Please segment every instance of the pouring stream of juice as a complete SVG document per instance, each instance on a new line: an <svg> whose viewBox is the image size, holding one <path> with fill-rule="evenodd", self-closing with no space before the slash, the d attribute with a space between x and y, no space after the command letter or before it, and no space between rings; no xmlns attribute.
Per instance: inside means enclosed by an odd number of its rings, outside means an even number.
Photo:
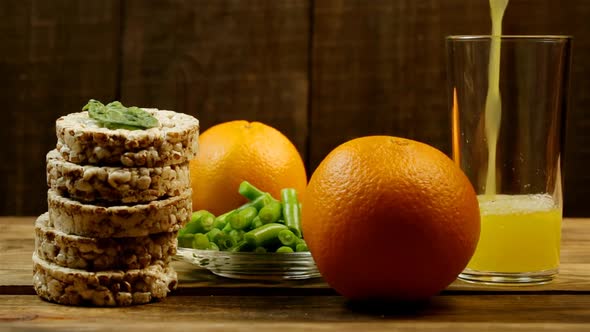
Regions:
<svg viewBox="0 0 590 332"><path fill-rule="evenodd" d="M501 45L502 21L506 8L508 4L508 0L490 0L491 15L492 23L492 33L490 49L488 73L488 88L485 106L485 131L488 148L488 164L486 176L486 183L485 192L486 196L492 195L496 195L496 161L497 143L501 120L502 107L499 85Z"/></svg>

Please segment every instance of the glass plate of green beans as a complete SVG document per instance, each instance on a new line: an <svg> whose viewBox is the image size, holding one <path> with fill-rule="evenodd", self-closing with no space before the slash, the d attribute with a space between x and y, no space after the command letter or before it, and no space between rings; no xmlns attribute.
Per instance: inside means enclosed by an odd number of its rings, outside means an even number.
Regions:
<svg viewBox="0 0 590 332"><path fill-rule="evenodd" d="M271 252L264 253L250 252L231 252L225 251L203 250L179 247L175 259L189 263L208 270L217 275L225 277L241 279L270 279L299 280L320 277L320 274L310 253L310 252L275 253Z"/></svg>
<svg viewBox="0 0 590 332"><path fill-rule="evenodd" d="M189 223L178 232L178 250L175 258L209 270L216 275L233 278L248 279L306 279L320 276L303 236L300 217L301 205L298 200L296 190L292 188L282 188L280 199L276 199L267 192L262 191L246 181L242 181L237 191L249 201L243 205L216 217L206 209L193 212Z"/></svg>

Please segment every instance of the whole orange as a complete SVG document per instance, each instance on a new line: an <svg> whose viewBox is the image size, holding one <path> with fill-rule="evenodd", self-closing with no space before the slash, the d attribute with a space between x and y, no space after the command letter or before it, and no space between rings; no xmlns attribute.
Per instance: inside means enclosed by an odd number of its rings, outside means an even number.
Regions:
<svg viewBox="0 0 590 332"><path fill-rule="evenodd" d="M421 300L436 294L450 284L464 268L473 254L479 237L480 219L477 197L469 181L460 169L444 154L431 146L411 140L387 136L371 136L351 140L337 147L322 161L310 179L302 208L302 224L304 237L321 274L330 286L347 298L365 300Z"/></svg>
<svg viewBox="0 0 590 332"><path fill-rule="evenodd" d="M301 157L296 148L287 137L277 130L260 122L251 122L241 120L222 123L209 128L199 136L199 156L190 162L190 170L193 193L193 210L205 209L216 215L222 214L235 208L246 202L245 198L238 193L238 188L241 182L245 180L262 190L268 192L276 198L280 198L280 190L287 187L295 188L301 196L306 188L307 178L305 168Z"/></svg>

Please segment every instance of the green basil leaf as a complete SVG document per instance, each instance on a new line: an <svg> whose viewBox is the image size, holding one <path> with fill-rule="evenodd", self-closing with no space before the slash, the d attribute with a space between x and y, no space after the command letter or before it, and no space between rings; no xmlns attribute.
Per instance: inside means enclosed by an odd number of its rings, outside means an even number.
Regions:
<svg viewBox="0 0 590 332"><path fill-rule="evenodd" d="M109 129L120 129L137 130L146 129L158 126L159 124L158 120L149 113L142 109L134 106L132 107L126 107L118 101L115 101L105 105L98 101L93 99L92 99L81 109L87 111L88 111L90 117L100 123L100 125Z"/></svg>

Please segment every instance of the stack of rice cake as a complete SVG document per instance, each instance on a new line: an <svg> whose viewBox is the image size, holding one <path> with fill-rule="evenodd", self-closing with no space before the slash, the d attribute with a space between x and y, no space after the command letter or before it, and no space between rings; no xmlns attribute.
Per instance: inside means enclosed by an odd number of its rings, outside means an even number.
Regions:
<svg viewBox="0 0 590 332"><path fill-rule="evenodd" d="M188 162L197 154L199 126L198 120L186 114L154 109L143 109L159 120L159 126L143 130L109 129L102 127L85 112L73 113L56 120L57 148L47 153L48 211L38 218L35 225L35 251L33 255L34 271L33 284L38 295L49 301L70 305L118 306L146 303L164 298L177 284L176 272L168 265L177 248L176 233L190 220L192 200Z"/></svg>

